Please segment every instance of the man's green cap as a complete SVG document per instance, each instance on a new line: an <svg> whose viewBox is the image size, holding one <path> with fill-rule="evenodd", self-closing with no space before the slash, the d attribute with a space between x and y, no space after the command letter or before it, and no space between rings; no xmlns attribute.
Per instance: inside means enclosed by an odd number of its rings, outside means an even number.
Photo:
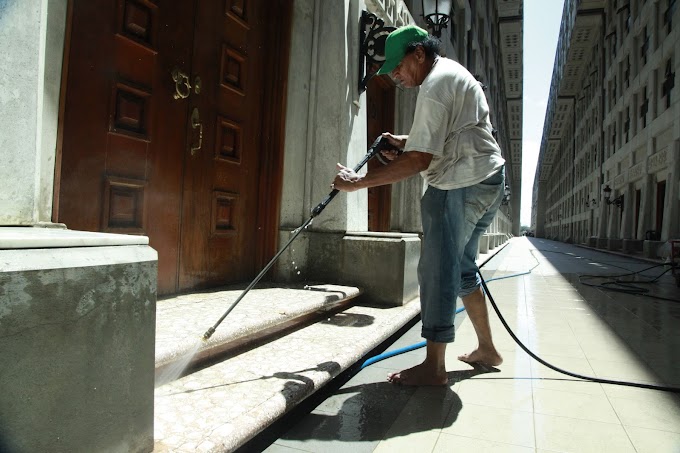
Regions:
<svg viewBox="0 0 680 453"><path fill-rule="evenodd" d="M380 75L389 73L397 67L405 55L408 45L414 42L423 42L428 36L428 32L420 27L413 25L407 25L399 28L390 33L386 39L385 46L385 62L376 74Z"/></svg>

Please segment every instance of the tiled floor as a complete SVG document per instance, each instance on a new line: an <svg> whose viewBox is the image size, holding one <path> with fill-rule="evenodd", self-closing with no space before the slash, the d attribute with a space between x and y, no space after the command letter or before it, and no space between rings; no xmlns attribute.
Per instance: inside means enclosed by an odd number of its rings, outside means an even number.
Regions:
<svg viewBox="0 0 680 453"><path fill-rule="evenodd" d="M456 356L477 346L471 322L461 315L456 342L446 350L450 384L442 388L406 388L387 383L386 373L415 365L425 356L422 348L365 367L343 387L293 426L267 449L267 453L322 452L447 452L451 451L500 452L680 452L680 394L578 380L542 366L519 347L502 326L495 313L490 314L495 341L505 360L497 369L474 369L456 360ZM612 275L649 268L650 263L542 239L515 238L482 269L487 280L532 270L530 274L489 282L489 287L504 317L519 339L541 358L562 369L589 376L680 387L680 302L672 302L593 288L579 283L578 274ZM651 294L680 301L680 290L669 273L653 284L646 285ZM395 349L421 341L418 324L389 349ZM661 267L645 271L649 277L661 274Z"/></svg>

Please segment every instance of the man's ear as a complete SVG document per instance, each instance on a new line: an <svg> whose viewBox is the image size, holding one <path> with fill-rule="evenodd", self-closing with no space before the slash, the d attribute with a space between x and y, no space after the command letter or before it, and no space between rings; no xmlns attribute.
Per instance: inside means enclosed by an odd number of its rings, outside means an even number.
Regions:
<svg viewBox="0 0 680 453"><path fill-rule="evenodd" d="M422 45L418 45L415 50L415 55L419 64L425 61L426 57L425 51Z"/></svg>

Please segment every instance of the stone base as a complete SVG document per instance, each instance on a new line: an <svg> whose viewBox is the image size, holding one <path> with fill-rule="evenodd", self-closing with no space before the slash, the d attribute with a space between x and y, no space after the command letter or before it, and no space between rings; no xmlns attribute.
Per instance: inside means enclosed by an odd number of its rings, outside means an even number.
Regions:
<svg viewBox="0 0 680 453"><path fill-rule="evenodd" d="M598 237L596 240L596 248L601 249L607 249L608 243L608 238L602 238Z"/></svg>
<svg viewBox="0 0 680 453"><path fill-rule="evenodd" d="M643 252L643 240L627 239L623 239L622 251L625 253Z"/></svg>
<svg viewBox="0 0 680 453"><path fill-rule="evenodd" d="M480 237L479 244L479 253L485 254L489 252L490 236L486 234L484 234Z"/></svg>
<svg viewBox="0 0 680 453"><path fill-rule="evenodd" d="M609 238L607 241L607 247L606 245L607 250L614 251L619 251L621 250L623 245L623 241L622 239L614 238Z"/></svg>
<svg viewBox="0 0 680 453"><path fill-rule="evenodd" d="M659 257L657 253L658 248L662 246L666 241L660 241L644 240L643 245L643 257L653 259L658 259Z"/></svg>
<svg viewBox="0 0 680 453"><path fill-rule="evenodd" d="M417 266L420 255L420 239L418 234L405 233L353 232L344 233L303 232L286 250L276 264L274 280L285 282L324 282L359 287L363 292L361 300L371 304L394 306L401 306L418 296ZM288 241L290 232L282 232L280 243L284 244Z"/></svg>
<svg viewBox="0 0 680 453"><path fill-rule="evenodd" d="M587 246L595 248L597 246L597 242L598 238L596 237L589 237L587 242Z"/></svg>
<svg viewBox="0 0 680 453"><path fill-rule="evenodd" d="M0 451L151 451L153 446L155 314L157 270L157 253L146 245L120 245L116 246L18 249L0 249L0 323L2 330L0 337L0 424L2 431ZM15 242L0 229L0 238L10 245ZM21 233L24 239L34 233L30 229ZM48 234L59 235L58 231L51 230Z"/></svg>
<svg viewBox="0 0 680 453"><path fill-rule="evenodd" d="M508 241L508 236L503 233L485 233L480 238L478 250L479 253L489 253L489 251L494 249L504 244Z"/></svg>
<svg viewBox="0 0 680 453"><path fill-rule="evenodd" d="M354 233L343 238L343 251L344 273L347 280L344 284L350 284L361 288L368 299L373 303L377 303L381 305L401 306L418 296L417 267L420 255L421 242L417 234L410 234L370 233L366 234Z"/></svg>

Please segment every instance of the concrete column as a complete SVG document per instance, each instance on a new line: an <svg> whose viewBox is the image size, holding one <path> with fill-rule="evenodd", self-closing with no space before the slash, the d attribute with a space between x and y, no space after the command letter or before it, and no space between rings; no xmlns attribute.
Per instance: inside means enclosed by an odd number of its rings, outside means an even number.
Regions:
<svg viewBox="0 0 680 453"><path fill-rule="evenodd" d="M513 217L512 222L512 226L510 232L513 236L519 236L520 234L521 222L520 224L521 202L521 189L522 185L520 179L516 179L514 182L515 187L515 193L511 200Z"/></svg>
<svg viewBox="0 0 680 453"><path fill-rule="evenodd" d="M545 227L546 220L545 199L545 195L547 190L547 186L544 181L539 181L538 195L538 199L536 201L536 226L535 237L542 238L547 237L548 233Z"/></svg>
<svg viewBox="0 0 680 453"><path fill-rule="evenodd" d="M661 237L662 240L674 239L680 237L680 183L677 178L680 178L680 140L676 140L669 145L672 151L669 154L671 161L668 166L670 170L666 182L666 194L664 204L664 217L662 226Z"/></svg>
<svg viewBox="0 0 680 453"><path fill-rule="evenodd" d="M342 163L353 168L367 151L365 94L358 95L358 72L360 1L318 2L303 0L295 3L291 49L291 60L296 62L290 69L289 103L287 113L284 186L282 202L282 226L291 227L301 224L309 216L311 209L324 199L330 191L330 184L336 173L336 163ZM340 193L314 222L310 229L317 231L365 231L367 227L367 192L363 190L348 194Z"/></svg>
<svg viewBox="0 0 680 453"><path fill-rule="evenodd" d="M283 192L282 196L280 244L288 242L291 231L309 218L311 210L329 194L331 182L337 172L336 162L353 167L367 154L365 94L358 95L359 23L365 4L360 0L327 1L301 0L294 3L291 50L291 65L289 77ZM373 302L382 303L385 296L394 303L402 303L411 298L420 242L417 236L397 237L368 233L368 202L366 189L349 194L340 193L279 259L274 270L274 279L281 281L335 281L353 274L344 267L338 268L343 263L363 263L362 269L376 269L383 265L385 257L398 257L393 263L398 270L390 271L402 281L398 284L388 280L382 281L386 288L380 292L373 281L362 279L371 273L364 272L353 280ZM393 226L403 232L421 232L420 205L423 183L421 178L415 177L394 186L392 214ZM397 95L395 132L407 134L410 130L417 91L412 89ZM391 295L387 287L403 289L401 296ZM364 250L381 252L371 254Z"/></svg>
<svg viewBox="0 0 680 453"><path fill-rule="evenodd" d="M638 221L638 239L645 239L646 231L653 229L653 224L652 209L654 198L654 190L653 179L651 175L647 174L645 177L641 193L640 217Z"/></svg>
<svg viewBox="0 0 680 453"><path fill-rule="evenodd" d="M610 216L609 223L608 238L621 238L621 211L623 207L619 208L614 205L608 205L609 211L608 215Z"/></svg>
<svg viewBox="0 0 680 453"><path fill-rule="evenodd" d="M634 184L627 184L627 190L624 197L623 216L623 221L621 227L621 239L629 239L633 238L633 212L635 208L635 202L634 198L635 192L635 188Z"/></svg>
<svg viewBox="0 0 680 453"><path fill-rule="evenodd" d="M106 234L42 228L6 227L0 229L0 371L0 452L75 452L79 451L148 452L153 449L155 317L157 269L157 253L148 246L148 237Z"/></svg>
<svg viewBox="0 0 680 453"><path fill-rule="evenodd" d="M607 229L609 219L608 210L609 207L600 194L600 201L598 205L599 207L599 215L598 232L597 236L600 238L604 238L608 237L608 227Z"/></svg>
<svg viewBox="0 0 680 453"><path fill-rule="evenodd" d="M45 0L37 1L1 0L0 5L0 46L3 50L0 58L0 163L0 226L17 225L34 225L51 222L57 126L67 0Z"/></svg>

